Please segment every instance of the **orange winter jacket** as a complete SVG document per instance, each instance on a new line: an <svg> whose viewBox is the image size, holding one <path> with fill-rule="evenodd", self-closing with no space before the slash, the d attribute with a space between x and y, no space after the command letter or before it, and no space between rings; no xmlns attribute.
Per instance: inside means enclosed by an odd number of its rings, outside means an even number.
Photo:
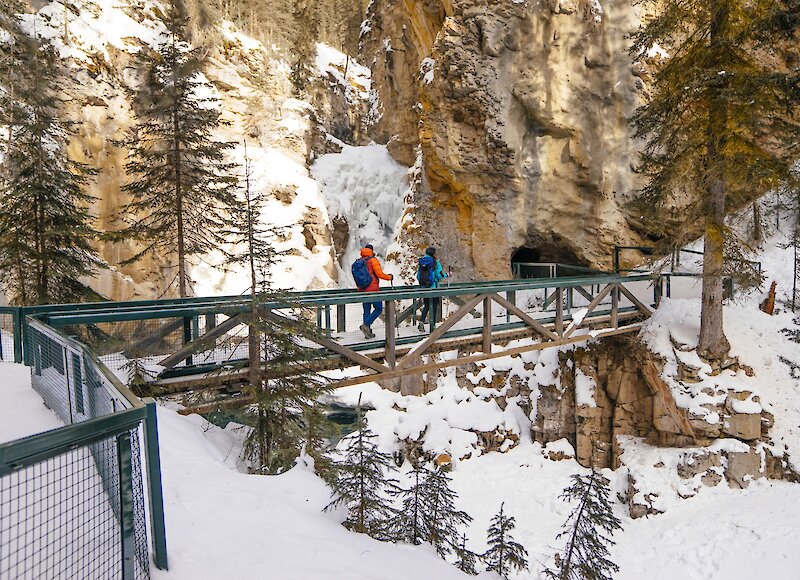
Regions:
<svg viewBox="0 0 800 580"><path fill-rule="evenodd" d="M382 270L379 262L373 251L368 248L362 248L360 252L361 257L372 257L367 260L367 267L372 279L372 281L368 287L362 290L366 292L374 292L379 291L379 279L387 280L388 281L394 278L390 275L385 274Z"/></svg>

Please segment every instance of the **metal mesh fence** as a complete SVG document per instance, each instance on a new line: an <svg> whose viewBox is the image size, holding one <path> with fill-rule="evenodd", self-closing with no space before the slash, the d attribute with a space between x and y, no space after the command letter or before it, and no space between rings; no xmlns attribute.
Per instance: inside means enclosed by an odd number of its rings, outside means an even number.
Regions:
<svg viewBox="0 0 800 580"><path fill-rule="evenodd" d="M0 477L0 580L23 578L149 578L149 561L140 439L141 423L134 428L78 447L66 440L62 453ZM108 416L133 407L105 374L105 370L80 343L63 336L53 329L29 317L25 322L26 346L25 361L32 369L32 385L47 405L68 425ZM130 557L123 563L125 516L129 512L131 535ZM121 452L120 441L124 435L127 452ZM121 479L121 465L129 475ZM133 507L126 512L126 502Z"/></svg>
<svg viewBox="0 0 800 580"><path fill-rule="evenodd" d="M5 311L0 307L0 361L14 362L14 314L10 311Z"/></svg>
<svg viewBox="0 0 800 580"><path fill-rule="evenodd" d="M47 405L67 424L75 423L113 413L131 406L129 402L112 386L92 357L81 344L63 336L53 329L29 317L25 322L26 342L25 363L32 367L32 386L42 397Z"/></svg>
<svg viewBox="0 0 800 580"><path fill-rule="evenodd" d="M219 314L197 316L158 318L112 322L101 322L63 327L63 332L81 341L124 383L128 383L133 373L144 370L145 374L159 367L165 358L176 352L185 344L203 335L214 327L227 321L229 317ZM183 367L189 365L217 365L247 358L247 326L242 324L236 324L222 332L215 344L207 350L193 353L185 359L180 360L169 367Z"/></svg>
<svg viewBox="0 0 800 580"><path fill-rule="evenodd" d="M112 579L129 577L138 580L149 578L142 482L139 455L139 437L138 428L128 432L132 448L133 473L139 473L139 478L134 477L133 484L135 535L135 556L127 565L129 574L123 573L122 526L119 448L120 435L115 435L83 447L72 449L43 461L12 472L0 478L0 580Z"/></svg>

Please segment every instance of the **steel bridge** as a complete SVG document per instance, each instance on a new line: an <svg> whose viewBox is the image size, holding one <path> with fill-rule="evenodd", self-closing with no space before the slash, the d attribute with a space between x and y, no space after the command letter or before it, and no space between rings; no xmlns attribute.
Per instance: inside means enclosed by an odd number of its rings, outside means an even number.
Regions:
<svg viewBox="0 0 800 580"><path fill-rule="evenodd" d="M391 287L367 294L350 288L286 293L266 299L258 305L274 323L289 325L299 317L309 321L298 341L321 354L315 366L318 371L342 371L331 373L336 387L375 381L394 389L399 378L433 372L439 369L599 338L638 331L660 301L675 285L674 277L648 273L623 274L592 271L558 264L530 264L527 269L548 277L446 284L435 289L407 286ZM37 320L81 341L123 382L129 379L133 362L145 369L150 386L156 394L205 389L231 389L247 381L249 295L217 297L93 303L0 309L0 358L7 358L10 351L32 367L43 354L25 346L27 320ZM364 302L382 302L383 314L373 325L374 338L366 338L360 330ZM419 312L426 299L437 305L426 320L420 320ZM454 350L458 355L436 358L428 355Z"/></svg>

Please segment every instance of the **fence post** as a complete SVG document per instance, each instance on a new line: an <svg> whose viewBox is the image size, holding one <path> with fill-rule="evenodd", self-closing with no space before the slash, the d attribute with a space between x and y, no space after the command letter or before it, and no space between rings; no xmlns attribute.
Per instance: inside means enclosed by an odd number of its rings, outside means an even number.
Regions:
<svg viewBox="0 0 800 580"><path fill-rule="evenodd" d="M492 302L491 298L487 296L483 302L483 320L482 343L482 352L488 354L492 352Z"/></svg>
<svg viewBox="0 0 800 580"><path fill-rule="evenodd" d="M167 547L166 539L161 472L156 406L154 399L150 398L143 399L146 408L145 431L147 479L149 490L148 496L149 500L152 538L153 557L157 568L164 570L168 569Z"/></svg>
<svg viewBox="0 0 800 580"><path fill-rule="evenodd" d="M557 287L554 291L556 296L555 301L556 314L555 321L555 330L559 338L563 338L564 331L563 306L563 288Z"/></svg>
<svg viewBox="0 0 800 580"><path fill-rule="evenodd" d="M394 300L386 300L384 310L386 314L385 321L385 360L389 368L392 369L396 366L396 342L395 338L396 328L396 310Z"/></svg>
<svg viewBox="0 0 800 580"><path fill-rule="evenodd" d="M326 336L330 337L332 332L331 313L331 309L330 305L325 305L325 326Z"/></svg>
<svg viewBox="0 0 800 580"><path fill-rule="evenodd" d="M619 324L618 323L618 314L619 292L619 284L614 284L614 285L611 291L611 325L613 329L617 329Z"/></svg>
<svg viewBox="0 0 800 580"><path fill-rule="evenodd" d="M14 329L13 332L13 339L14 361L16 363L23 363L23 337L22 333L23 327L23 312L22 307L18 307L12 315Z"/></svg>
<svg viewBox="0 0 800 580"><path fill-rule="evenodd" d="M189 344L192 340L192 317L183 317L183 345ZM186 365L193 365L193 359L191 355L190 355L185 359Z"/></svg>
<svg viewBox="0 0 800 580"><path fill-rule="evenodd" d="M116 436L119 474L120 526L120 532L122 555L121 560L123 580L135 580L135 531L134 512L131 435L129 431Z"/></svg>
<svg viewBox="0 0 800 580"><path fill-rule="evenodd" d="M614 271L619 274L620 269L620 265L619 254L620 250L619 246L615 245L614 248L614 256L613 261Z"/></svg>
<svg viewBox="0 0 800 580"><path fill-rule="evenodd" d="M337 333L342 333L346 331L346 304L336 304L337 320Z"/></svg>

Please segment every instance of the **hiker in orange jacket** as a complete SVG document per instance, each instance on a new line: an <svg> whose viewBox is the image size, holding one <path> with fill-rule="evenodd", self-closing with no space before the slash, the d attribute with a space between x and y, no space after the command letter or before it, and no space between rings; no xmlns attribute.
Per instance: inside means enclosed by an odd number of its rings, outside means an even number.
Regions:
<svg viewBox="0 0 800 580"><path fill-rule="evenodd" d="M372 279L371 283L366 288L359 288L359 291L368 292L375 292L379 291L379 280L381 279L389 281L393 280L393 275L384 273L378 260L374 253L373 245L367 244L360 252L361 257L365 260L368 271ZM372 323L382 314L383 304L379 301L372 303L363 303L363 323L360 327L366 338L374 338L374 334L371 329Z"/></svg>

